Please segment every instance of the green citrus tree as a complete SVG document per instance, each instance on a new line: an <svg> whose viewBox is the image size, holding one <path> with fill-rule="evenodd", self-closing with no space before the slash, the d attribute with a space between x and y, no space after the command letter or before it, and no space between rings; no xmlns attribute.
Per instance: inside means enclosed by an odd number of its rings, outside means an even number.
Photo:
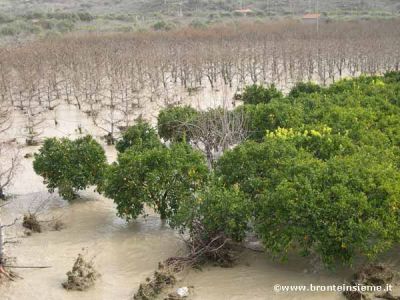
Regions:
<svg viewBox="0 0 400 300"><path fill-rule="evenodd" d="M105 195L113 199L117 205L118 214L128 220L133 219L144 213L144 205L146 204L159 213L162 219L170 218L177 210L182 199L191 196L206 180L208 173L204 158L201 153L194 150L186 143L180 143L171 145L171 148L161 147L140 151L128 150L118 156L118 160L110 166L106 174L104 184L102 187Z"/></svg>
<svg viewBox="0 0 400 300"><path fill-rule="evenodd" d="M101 181L103 177L103 173L107 163L105 154L103 148L90 135L73 141L65 138L63 139L50 138L46 139L43 145L34 156L33 166L36 173L44 178L44 182L51 193L57 188L60 195L67 200L73 200L76 196L76 192L84 189L92 185L98 185Z"/></svg>
<svg viewBox="0 0 400 300"><path fill-rule="evenodd" d="M254 84L245 88L245 89L242 96L242 101L246 104L251 104L268 103L273 99L282 99L283 97L283 93L278 90L274 84L272 84L268 86L258 85Z"/></svg>
<svg viewBox="0 0 400 300"><path fill-rule="evenodd" d="M359 254L373 259L399 241L400 191L400 173L397 167L397 156L391 149L383 150L368 146L348 146L347 138L317 131L298 134L290 130L279 130L268 134L263 143L247 142L230 151L226 152L218 162L217 173L228 186L237 186L250 198L253 204L254 228L268 250L277 256L284 257L293 249L298 249L304 254L317 253L327 265L331 265L338 261L349 263Z"/></svg>
<svg viewBox="0 0 400 300"><path fill-rule="evenodd" d="M199 113L193 108L189 106L180 107L176 107L169 107L161 110L158 116L158 132L161 138L167 141L174 141L178 142L185 141L190 141L191 137L190 131L187 127L192 124Z"/></svg>
<svg viewBox="0 0 400 300"><path fill-rule="evenodd" d="M227 187L217 178L213 178L200 190L190 197L186 197L182 202L177 212L170 221L171 227L180 229L184 233L187 229L191 236L208 242L219 236L231 239L234 241L239 242L243 240L248 229L248 225L251 215L251 203L246 195L237 186Z"/></svg>
<svg viewBox="0 0 400 300"><path fill-rule="evenodd" d="M123 152L130 148L135 148L136 150L149 149L156 147L161 147L162 145L160 140L157 134L156 130L147 123L139 119L138 123L128 128L123 134L121 139L116 143L116 148L119 152Z"/></svg>

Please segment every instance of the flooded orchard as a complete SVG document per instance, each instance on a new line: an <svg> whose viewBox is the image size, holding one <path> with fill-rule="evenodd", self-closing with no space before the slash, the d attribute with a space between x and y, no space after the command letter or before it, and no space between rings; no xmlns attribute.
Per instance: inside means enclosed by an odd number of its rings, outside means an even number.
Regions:
<svg viewBox="0 0 400 300"><path fill-rule="evenodd" d="M80 193L81 198L70 202L61 199L57 194L49 194L41 178L34 173L32 166L33 157L23 158L25 154L37 151L39 147L23 147L20 152L21 164L10 191L13 197L1 211L4 222L11 222L16 218L20 218L17 225L6 230L7 236L16 237L16 244L7 244L6 252L15 258L18 266L50 266L45 269L17 269L18 274L23 278L0 286L2 299L12 300L53 299L131 299L139 284L153 272L159 262L184 251L184 245L178 233L172 230L160 220L159 216L148 210L148 216L129 223L117 216L115 206L112 200L103 197L94 191L87 191ZM194 286L191 299L207 299L211 300L234 299L342 299L341 294L329 293L292 293L278 294L273 291L273 286L278 283L282 285L288 284L299 285L312 283L318 285L339 284L343 282L343 274L320 270L307 261L299 258L291 258L288 263L273 262L266 254L246 249L240 256L238 263L232 268L206 266L201 270L186 271L179 279L177 286ZM102 276L94 287L85 292L65 291L61 286L78 253L85 253L94 258L95 267ZM86 130L99 133L80 112L67 106L61 106L56 113L59 115L57 128L53 126L51 120L43 127L45 136L77 136L76 129L79 124ZM26 235L21 224L21 216L30 211L34 211L40 206L39 219L44 220L60 219L66 227L58 231L44 224L43 232ZM104 145L109 161L115 160L116 154L114 147ZM15 125L22 119L16 118Z"/></svg>
<svg viewBox="0 0 400 300"><path fill-rule="evenodd" d="M74 204L65 204L63 200L53 198L48 209L51 214L62 215L66 228L61 231L48 231L23 238L21 227L14 230L20 233L19 244L13 246L12 252L19 265L31 265L52 266L48 269L17 271L24 279L13 282L2 288L2 299L131 299L134 290L142 280L152 273L158 262L176 254L182 250L183 245L177 235L160 222L159 217L151 214L146 218L128 224L116 216L113 201L100 197L93 193L87 193ZM179 285L194 286L194 299L293 299L293 294L281 295L273 294L273 285L277 283L284 284L325 284L340 283L341 279L337 276L312 272L312 266L304 262L292 261L288 264L271 263L264 254L247 251L241 255L238 265L233 268L206 267L201 271L189 271ZM70 269L77 254L82 251L85 247L91 255L95 255L95 265L101 277L94 287L85 292L66 292L61 285L66 276L66 271ZM11 215L22 211L31 198L40 196L45 197L45 192L18 196L15 202L4 211L4 215ZM342 299L340 295L321 293L322 294L306 293L298 297L312 299ZM311 275L304 272L310 267Z"/></svg>
<svg viewBox="0 0 400 300"><path fill-rule="evenodd" d="M72 34L60 37L49 37L2 48L0 54L0 240L0 300L58 299L63 300L91 299L118 300L183 299L175 296L178 290L193 300L345 299L341 292L278 292L274 286L301 286L366 285L381 286L396 279L387 266L370 266L365 262L385 262L398 269L398 255L383 256L400 244L400 212L400 167L399 159L400 123L399 20L328 22L316 27L292 20L286 21L210 25L208 29L194 28L116 33ZM69 280L76 274L85 279L92 276L85 291L69 291ZM349 299L365 299L371 293L346 294ZM86 270L74 268L82 260L80 254L84 254ZM351 276L361 265L360 278L350 282ZM393 294L378 294L382 298L393 299ZM272 259L272 254L286 260ZM43 24L34 18L31 23Z"/></svg>

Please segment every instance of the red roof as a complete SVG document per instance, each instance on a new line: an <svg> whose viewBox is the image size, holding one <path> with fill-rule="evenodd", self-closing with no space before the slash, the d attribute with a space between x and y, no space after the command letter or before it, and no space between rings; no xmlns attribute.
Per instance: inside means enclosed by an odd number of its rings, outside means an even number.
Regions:
<svg viewBox="0 0 400 300"><path fill-rule="evenodd" d="M249 13L254 12L252 10L247 8L248 9L238 9L233 12L244 13Z"/></svg>
<svg viewBox="0 0 400 300"><path fill-rule="evenodd" d="M321 14L305 14L303 17L303 19L319 19L321 16Z"/></svg>

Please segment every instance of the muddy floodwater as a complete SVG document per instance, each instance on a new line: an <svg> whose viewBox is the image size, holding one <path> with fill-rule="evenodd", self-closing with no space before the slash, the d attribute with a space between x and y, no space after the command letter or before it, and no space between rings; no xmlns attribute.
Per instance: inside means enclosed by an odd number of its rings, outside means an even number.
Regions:
<svg viewBox="0 0 400 300"><path fill-rule="evenodd" d="M44 220L59 218L65 224L65 228L59 232L46 227L42 233L34 233L30 236L25 235L20 223L6 231L7 236L16 238L17 243L7 244L6 250L8 255L16 258L15 265L26 266L50 266L45 269L17 269L18 274L24 278L0 286L0 300L82 300L89 299L118 300L131 299L139 284L155 270L158 262L182 252L183 244L179 235L164 224L150 210L148 216L129 223L117 216L115 207L112 201L101 196L94 191L81 192L81 198L71 203L62 200L55 194L48 194L41 178L35 174L32 168L32 158L23 158L21 167L9 192L14 196L8 205L2 208L2 219L7 223L29 211L34 211L40 206L39 219ZM292 258L286 263L274 262L264 253L247 250L241 254L237 265L233 268L223 268L206 266L200 271L191 270L183 274L176 286L194 286L190 299L205 300L308 299L344 299L340 294L323 292L283 293L274 293L273 285L324 285L341 284L348 272L344 271L323 271L308 261L300 258ZM65 273L70 269L79 252L84 252L94 259L96 269L101 273L101 277L94 287L85 292L66 292L60 284L66 279ZM57 112L59 116L57 129L51 126L51 118L43 130L43 136L75 136L77 124L97 136L101 135L74 109L64 107L62 111ZM114 160L116 156L115 149L105 146L109 161ZM37 151L38 147L23 147L20 156ZM16 118L16 124L22 123L23 119ZM18 128L13 134L18 134Z"/></svg>
<svg viewBox="0 0 400 300"><path fill-rule="evenodd" d="M70 205L57 197L52 197L45 212L41 217L60 216L67 227L61 231L46 230L42 233L24 237L21 226L9 231L8 235L18 235L19 243L8 248L8 254L16 256L18 265L52 266L48 269L29 269L17 270L23 279L1 287L2 299L18 300L47 299L131 299L134 291L142 280L149 276L156 267L158 262L178 253L182 250L182 243L177 234L161 223L158 217L151 214L145 219L140 219L129 224L116 216L113 202L88 191L81 199ZM178 285L194 286L193 299L326 299L342 299L340 295L321 293L287 294L275 294L272 287L278 283L282 285L317 284L324 285L342 282L340 276L323 272L313 273L311 265L297 259L284 265L270 261L266 255L246 250L241 256L238 265L233 268L206 267L201 271L191 271L184 275ZM66 292L61 286L61 282L66 279L65 272L70 269L76 256L83 248L87 249L87 253L94 256L96 268L102 275L95 287L85 292ZM45 191L32 194L19 195L3 213L10 219L28 210L33 201L47 197Z"/></svg>

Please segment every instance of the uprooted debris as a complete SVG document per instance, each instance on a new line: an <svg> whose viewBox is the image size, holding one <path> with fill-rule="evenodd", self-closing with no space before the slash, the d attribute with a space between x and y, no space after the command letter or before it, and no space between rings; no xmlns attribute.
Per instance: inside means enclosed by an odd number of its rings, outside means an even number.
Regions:
<svg viewBox="0 0 400 300"><path fill-rule="evenodd" d="M40 233L42 231L42 227L35 214L29 213L24 215L23 222L22 224L24 228L26 228L34 232Z"/></svg>
<svg viewBox="0 0 400 300"><path fill-rule="evenodd" d="M386 266L382 265L368 265L357 272L354 276L354 280L358 283L373 286L382 286L393 281L394 275L393 271Z"/></svg>
<svg viewBox="0 0 400 300"><path fill-rule="evenodd" d="M57 231L61 231L62 230L66 227L64 222L62 221L58 218L54 218L47 220L39 219L37 213L36 213L29 212L24 215L23 219L22 226L27 229L29 229L25 231L25 234L29 236L33 233L41 233L43 230L48 229Z"/></svg>
<svg viewBox="0 0 400 300"><path fill-rule="evenodd" d="M31 153L26 153L24 156L24 158L28 159L33 157L33 154Z"/></svg>
<svg viewBox="0 0 400 300"><path fill-rule="evenodd" d="M385 299L390 300L400 300L400 296L394 296L391 292L385 291L387 292L383 292L379 294L377 294L373 295L377 298Z"/></svg>
<svg viewBox="0 0 400 300"><path fill-rule="evenodd" d="M66 227L65 223L60 220L55 220L53 224L52 225L53 230L57 231L61 231L62 230Z"/></svg>
<svg viewBox="0 0 400 300"><path fill-rule="evenodd" d="M384 289L390 284L392 283L395 278L395 274L389 267L382 264L378 264L376 265L368 265L362 268L354 274L353 279L351 282L352 286L378 286ZM367 292L369 291L364 292L357 290L352 291L346 291L342 293L347 299L352 300L357 300L372 299L373 297L391 300L400 300L400 296L394 296L391 291L384 291L379 293Z"/></svg>
<svg viewBox="0 0 400 300"><path fill-rule="evenodd" d="M147 278L145 283L140 284L139 288L133 298L135 300L150 300L155 298L169 288L172 288L177 281L176 276L188 268L199 268L205 263L210 262L218 265L222 267L231 267L234 263L236 259L236 251L234 246L229 239L222 234L217 234L211 238L205 239L196 234L185 240L187 248L189 251L186 256L171 257L160 263L152 278ZM179 289L182 295L178 291L169 294L165 300L187 299L188 295Z"/></svg>
<svg viewBox="0 0 400 300"><path fill-rule="evenodd" d="M140 284L139 288L137 292L132 299L136 300L149 300L153 299L162 292L165 288L173 286L176 282L176 278L173 270L164 264L159 263L158 270L154 272L153 277L151 278L147 278L145 283Z"/></svg>
<svg viewBox="0 0 400 300"><path fill-rule="evenodd" d="M97 280L100 275L94 268L92 261L86 261L81 253L79 255L75 262L71 271L67 272L67 276L68 278L66 282L62 283L62 285L65 289L70 290L83 291L89 288L94 285L95 281Z"/></svg>

